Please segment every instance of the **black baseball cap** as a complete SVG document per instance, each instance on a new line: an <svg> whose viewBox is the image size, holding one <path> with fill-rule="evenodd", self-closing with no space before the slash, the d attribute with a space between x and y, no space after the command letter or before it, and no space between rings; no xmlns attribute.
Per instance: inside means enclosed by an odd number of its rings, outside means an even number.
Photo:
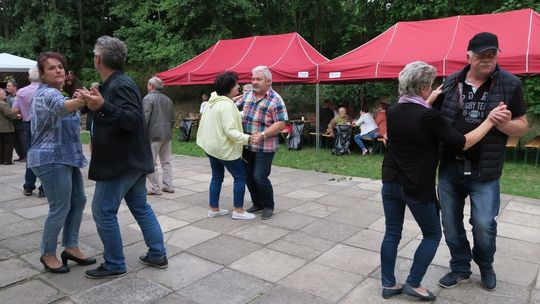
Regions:
<svg viewBox="0 0 540 304"><path fill-rule="evenodd" d="M482 32L477 34L473 37L469 41L467 50L478 54L491 49L499 50L498 39L496 35L488 32Z"/></svg>

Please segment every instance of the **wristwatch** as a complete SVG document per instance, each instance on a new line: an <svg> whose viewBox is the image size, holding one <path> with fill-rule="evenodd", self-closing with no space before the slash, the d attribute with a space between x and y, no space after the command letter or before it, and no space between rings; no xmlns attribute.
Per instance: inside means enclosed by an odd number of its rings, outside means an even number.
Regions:
<svg viewBox="0 0 540 304"><path fill-rule="evenodd" d="M266 136L266 133L264 131L260 134L262 134L264 140L266 138L265 134Z"/></svg>

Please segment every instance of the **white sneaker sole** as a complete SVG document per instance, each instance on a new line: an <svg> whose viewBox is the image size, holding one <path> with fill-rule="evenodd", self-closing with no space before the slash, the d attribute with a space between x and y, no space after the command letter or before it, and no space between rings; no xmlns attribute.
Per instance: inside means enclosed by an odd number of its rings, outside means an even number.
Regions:
<svg viewBox="0 0 540 304"><path fill-rule="evenodd" d="M210 219L211 218L222 216L229 214L229 211L224 209L221 210L216 212L209 211L207 215Z"/></svg>

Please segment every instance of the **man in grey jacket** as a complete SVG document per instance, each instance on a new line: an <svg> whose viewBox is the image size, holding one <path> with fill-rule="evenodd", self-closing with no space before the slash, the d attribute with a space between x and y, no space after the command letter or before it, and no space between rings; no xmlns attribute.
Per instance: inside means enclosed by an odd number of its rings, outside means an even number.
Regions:
<svg viewBox="0 0 540 304"><path fill-rule="evenodd" d="M161 190L170 193L174 193L174 187L172 177L172 166L170 161L171 155L171 149L172 129L174 125L175 116L173 103L169 97L162 93L163 85L163 81L157 77L152 77L147 84L148 93L143 100L143 108L149 136L155 169L153 173L148 175L148 179L151 185L147 195L157 195L161 194ZM157 160L158 156L161 164L163 189L160 188Z"/></svg>

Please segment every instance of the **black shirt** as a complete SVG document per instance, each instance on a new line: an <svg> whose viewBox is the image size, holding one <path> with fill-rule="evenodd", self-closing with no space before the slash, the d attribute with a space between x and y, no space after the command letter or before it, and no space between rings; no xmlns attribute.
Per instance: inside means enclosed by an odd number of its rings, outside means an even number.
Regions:
<svg viewBox="0 0 540 304"><path fill-rule="evenodd" d="M462 150L465 143L465 137L458 132L446 122L440 112L417 104L406 103L390 106L387 112L387 123L388 151L383 161L382 172L382 182L393 182L401 184L406 190L408 195L422 202L436 202L435 181L436 170L438 163L438 142L443 141L449 149Z"/></svg>

